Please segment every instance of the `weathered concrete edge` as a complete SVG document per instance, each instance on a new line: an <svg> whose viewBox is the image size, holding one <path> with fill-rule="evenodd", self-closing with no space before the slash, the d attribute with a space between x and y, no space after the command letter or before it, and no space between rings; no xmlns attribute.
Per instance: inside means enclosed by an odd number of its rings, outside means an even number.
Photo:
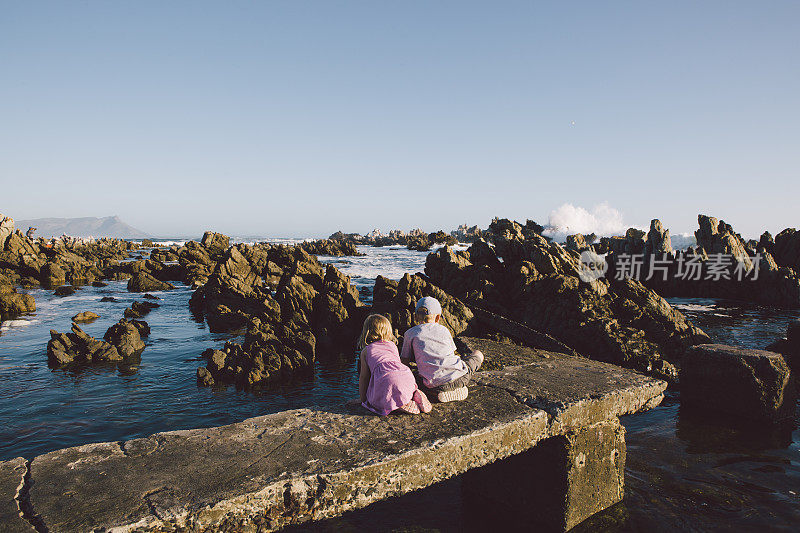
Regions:
<svg viewBox="0 0 800 533"><path fill-rule="evenodd" d="M547 414L540 410L532 410L527 416L502 424L497 424L469 434L434 442L431 447L414 449L345 471L322 474L292 475L276 480L257 491L218 502L214 505L168 517L149 516L138 522L109 529L116 532L171 531L178 527L203 529L208 527L223 528L257 523L270 529L276 529L287 525L337 516L343 512L364 507L380 500L429 486L432 478L441 480L530 449L547 436ZM489 454L487 450L499 450Z"/></svg>
<svg viewBox="0 0 800 533"><path fill-rule="evenodd" d="M638 383L609 393L591 395L559 404L548 402L546 411L531 398L527 398L517 390L496 383L492 386L480 379L478 383L503 392L526 410L513 419L488 425L470 433L427 442L413 449L354 464L342 471L315 472L297 471L268 480L263 487L217 501L207 501L205 506L188 506L175 511L171 508L166 514L156 509L137 522L111 527L119 531L171 531L178 527L224 527L233 530L252 523L273 529L293 523L327 518L368 505L382 499L425 487L435 482L532 448L542 439L585 427L639 410L653 407L661 401L667 383L646 377ZM156 434L184 436L200 435L215 428L178 430ZM117 446L124 453L119 442L82 445L76 448ZM256 424L272 415L262 415L235 424ZM296 413L308 413L308 409L299 409ZM492 371L484 375L491 380ZM35 517L31 508L29 516Z"/></svg>
<svg viewBox="0 0 800 533"><path fill-rule="evenodd" d="M36 531L31 524L23 515L23 507L22 503L26 486L26 481L29 471L29 464L23 457L20 457L0 462L0 485L4 494L13 495L13 499L6 499L0 507L0 532L5 533L27 532Z"/></svg>
<svg viewBox="0 0 800 533"><path fill-rule="evenodd" d="M659 405L664 400L664 393L668 386L666 381L642 375L643 383L630 385L611 392L595 395L576 401L555 406L549 402L541 402L522 393L513 387L501 385L479 376L476 381L482 385L501 389L509 393L519 402L536 409L541 409L549 414L548 434L552 436L563 434L573 428L582 427L621 416L651 409ZM508 366L501 372L507 372L529 365ZM485 374L490 377L492 371Z"/></svg>

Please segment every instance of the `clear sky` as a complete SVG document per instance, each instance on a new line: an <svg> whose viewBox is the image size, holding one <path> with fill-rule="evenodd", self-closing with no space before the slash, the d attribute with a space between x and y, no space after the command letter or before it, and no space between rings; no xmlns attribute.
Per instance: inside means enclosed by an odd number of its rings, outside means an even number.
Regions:
<svg viewBox="0 0 800 533"><path fill-rule="evenodd" d="M698 212L719 216L747 236L800 224L800 3L776 1L485 2L405 1L46 2L1 0L0 5L0 212L18 219L117 215L132 225L155 235L198 235L206 228L240 235L319 236L341 229L356 232L395 228L451 229L464 222L486 226L493 216L546 221L550 212L567 203L590 210L601 202L620 212L626 224L643 225L658 217L675 232L694 231Z"/></svg>

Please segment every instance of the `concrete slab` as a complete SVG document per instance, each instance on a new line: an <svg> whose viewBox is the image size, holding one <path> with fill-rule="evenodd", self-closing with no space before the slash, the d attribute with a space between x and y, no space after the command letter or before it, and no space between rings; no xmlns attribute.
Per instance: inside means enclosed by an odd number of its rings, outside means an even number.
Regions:
<svg viewBox="0 0 800 533"><path fill-rule="evenodd" d="M21 517L17 501L18 495L23 486L23 479L27 470L25 458L16 458L11 460L0 462L0 533L15 533L24 532L28 533L35 531L28 521Z"/></svg>
<svg viewBox="0 0 800 533"><path fill-rule="evenodd" d="M656 404L667 384L617 367L568 356L558 357L522 347L516 356L534 363L477 375L467 401L436 405L428 415L376 417L359 408L336 407L287 411L216 428L169 432L131 441L93 444L51 452L31 461L30 504L49 531L82 531L103 528L124 531L163 531L176 529L241 531L270 530L289 524L331 517L388 497L422 488L452 476L524 452L546 438ZM472 342L488 353L505 348Z"/></svg>

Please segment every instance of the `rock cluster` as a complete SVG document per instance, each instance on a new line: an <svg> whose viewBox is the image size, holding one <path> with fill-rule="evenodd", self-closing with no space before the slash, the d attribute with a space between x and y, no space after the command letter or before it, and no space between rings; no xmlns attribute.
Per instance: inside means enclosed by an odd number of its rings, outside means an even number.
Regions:
<svg viewBox="0 0 800 533"><path fill-rule="evenodd" d="M260 386L310 370L318 353L338 353L342 350L352 350L360 328L363 312L357 289L351 285L349 279L331 265L324 266L300 247L272 246L264 243L252 246L240 244L230 247L224 254L206 283L195 291L190 304L194 312L204 315L213 331L247 330L243 344L228 343L223 350L213 350L204 354L208 366L198 369L198 381L202 384L233 382L245 387Z"/></svg>
<svg viewBox="0 0 800 533"><path fill-rule="evenodd" d="M36 310L35 300L31 295L17 292L10 279L4 275L0 273L0 321L14 318L18 316L30 313Z"/></svg>
<svg viewBox="0 0 800 533"><path fill-rule="evenodd" d="M353 244L363 245L378 246L403 245L412 250L427 251L433 246L439 244L443 244L452 245L458 242L456 237L441 230L431 233L427 233L420 229L414 229L407 233L400 230L393 230L388 235L383 233L376 229L364 236L357 234L346 234L340 231L331 235L328 240L334 241L349 242Z"/></svg>
<svg viewBox="0 0 800 533"><path fill-rule="evenodd" d="M595 359L634 368L670 379L676 379L676 366L688 346L708 341L708 337L652 290L633 280L616 281L602 278L591 282L582 281L579 275L581 270L579 254L547 240L538 233L510 220L494 220L490 228L493 246L482 239L474 243L467 251L457 252L448 246L427 257L425 272L432 282L469 305L473 304L548 334L580 353Z"/></svg>
<svg viewBox="0 0 800 533"><path fill-rule="evenodd" d="M118 323L110 327L104 336L104 340L97 339L85 333L77 324L73 324L70 333L59 333L54 330L50 330L51 338L47 346L48 362L51 367L59 368L75 364L91 364L120 362L138 356L146 346L141 337L149 334L149 328L145 322L137 321L130 322L122 318Z"/></svg>
<svg viewBox="0 0 800 533"><path fill-rule="evenodd" d="M646 240L632 240L634 230L629 230L624 246L617 244L608 248L609 276L631 274L630 264L621 254L642 254L643 258L638 277L647 286L665 296L716 297L747 300L764 304L795 307L800 306L800 276L792 268L793 262L791 229L781 233L780 247L773 243L770 235L766 232L759 241L746 241L726 222L704 215L698 215L699 228L695 233L698 243L696 249L673 252L668 232L658 219L653 220ZM624 274L618 270L625 260ZM775 258L772 253L779 253L780 261ZM726 261L722 266L717 263L721 260Z"/></svg>
<svg viewBox="0 0 800 533"><path fill-rule="evenodd" d="M311 255L319 255L340 257L345 256L363 256L364 254L358 251L354 243L346 240L320 239L321 240L308 241L300 243L299 246Z"/></svg>
<svg viewBox="0 0 800 533"><path fill-rule="evenodd" d="M476 323L472 311L462 302L418 275L405 274L399 282L379 276L376 280L373 296L373 312L378 312L390 318L396 334L401 337L407 329L414 326L413 311L418 300L425 296L432 296L438 299L442 305L443 310L441 323L448 328L453 336L475 333Z"/></svg>

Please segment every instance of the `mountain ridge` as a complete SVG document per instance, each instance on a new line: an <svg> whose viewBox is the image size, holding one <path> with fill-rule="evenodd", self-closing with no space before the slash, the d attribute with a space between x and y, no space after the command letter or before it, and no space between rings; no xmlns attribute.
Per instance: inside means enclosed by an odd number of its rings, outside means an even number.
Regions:
<svg viewBox="0 0 800 533"><path fill-rule="evenodd" d="M15 226L24 232L30 227L38 228L33 237L59 237L64 234L75 237L106 237L128 239L138 239L151 237L149 234L131 226L121 220L117 215L99 218L95 217L63 218L54 217L22 220L15 221Z"/></svg>

